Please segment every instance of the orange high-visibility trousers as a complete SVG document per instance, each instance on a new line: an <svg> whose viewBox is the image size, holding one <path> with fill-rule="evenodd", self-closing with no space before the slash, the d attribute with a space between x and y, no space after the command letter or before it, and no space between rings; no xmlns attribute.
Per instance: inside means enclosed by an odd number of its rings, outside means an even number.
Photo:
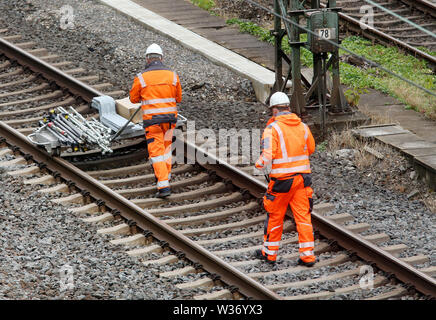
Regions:
<svg viewBox="0 0 436 320"><path fill-rule="evenodd" d="M279 179L272 178L268 186L268 190L264 198L264 207L267 212L267 217L265 221L264 234L264 242L262 250L262 254L272 261L276 261L283 230L283 222L288 206L290 206L294 217L298 234L300 259L305 262L315 262L314 247L314 239L313 230L311 222L311 214L313 203L312 197L313 191L311 187L311 174L297 174L287 178Z"/></svg>
<svg viewBox="0 0 436 320"><path fill-rule="evenodd" d="M147 147L150 161L153 167L157 182L157 189L164 189L170 187L169 183L171 176L171 148L173 133L176 124L164 123L148 126L145 130L145 135L147 143Z"/></svg>

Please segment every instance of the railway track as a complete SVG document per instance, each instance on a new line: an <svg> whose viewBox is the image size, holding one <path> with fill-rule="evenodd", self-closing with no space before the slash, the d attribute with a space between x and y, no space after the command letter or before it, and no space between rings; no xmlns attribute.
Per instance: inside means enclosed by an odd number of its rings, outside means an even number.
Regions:
<svg viewBox="0 0 436 320"><path fill-rule="evenodd" d="M21 35L11 35L7 29L0 29L1 46L3 54L0 58L0 120L26 135L32 132L37 127L38 123L49 110L61 106L72 106L78 111L90 117L98 115L87 104L93 96L105 94L115 98L123 96L125 92L121 90L112 90L112 84L100 81L99 76L84 69L56 54L50 53L47 49L39 47L34 41L23 41ZM40 60L40 64L35 67L29 60L35 57ZM53 72L52 68L56 68L64 73L62 77L57 76L56 72ZM17 47L12 51L8 51L9 43ZM11 60L5 55L14 55L18 61ZM83 89L86 83L86 93ZM18 64L23 62L26 66Z"/></svg>
<svg viewBox="0 0 436 320"><path fill-rule="evenodd" d="M375 7L363 0L341 0L337 2L338 7L342 7L342 12L339 11L340 23L346 30L360 35L371 40L379 42L386 45L395 45L409 53L427 61L434 67L436 66L436 58L419 48L423 47L431 51L436 51L436 39L429 34L411 25L375 6ZM408 20L433 33L436 31L436 4L429 1L423 0L410 1L410 0L378 0L374 2L396 14ZM362 10L363 6L369 6L373 9L373 28L362 28L361 22L368 24L368 20L364 17L368 14L368 10ZM326 6L327 1L321 0L322 6Z"/></svg>
<svg viewBox="0 0 436 320"><path fill-rule="evenodd" d="M266 186L265 182L250 175L251 166L234 166L208 155L217 165L176 164L173 170L172 185L175 193L166 200L154 198L153 175L151 166L144 160L125 159L124 163L113 160L111 168L87 168L85 172L63 158L53 158L28 142L23 133L1 120L0 125L1 146L0 157L9 154L9 159L0 163L11 175L23 177L25 183L33 185L45 194L53 194L52 202L68 206L73 214L80 216L84 223L95 223L98 234L109 235L111 243L127 246L127 254L142 260L145 265L152 263L168 265L168 271L162 272L161 277L179 277L179 288L188 290L193 299L324 299L357 294L362 299L380 299L397 298L418 293L431 297L435 296L434 268L416 269L411 265L423 263L429 257L417 256L401 259L395 256L408 248L404 245L378 246L389 239L385 234L358 235L371 227L366 224L353 224L349 214L329 215L329 204L316 206L313 215L316 237L315 250L320 260L312 269L296 266L297 252L295 228L291 219L287 220L279 264L274 267L253 259L253 252L261 243L264 216L260 202ZM66 91L70 88L68 83L72 79L26 55L28 59L19 59L30 69L39 69L42 77L58 79L56 85ZM204 154L204 141L197 141L200 146L178 136L188 154ZM373 270L374 276L372 284L377 290L362 290L360 282L362 270ZM76 94L86 103L90 102L90 87L75 81ZM20 57L24 53L2 40L0 49L9 56ZM14 165L25 165L18 170ZM0 76L14 72L10 70ZM1 62L7 64L7 58Z"/></svg>

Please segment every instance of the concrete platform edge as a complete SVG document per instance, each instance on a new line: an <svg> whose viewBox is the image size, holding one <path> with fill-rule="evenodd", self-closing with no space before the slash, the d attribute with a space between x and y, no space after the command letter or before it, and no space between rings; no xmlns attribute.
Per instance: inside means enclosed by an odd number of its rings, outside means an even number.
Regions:
<svg viewBox="0 0 436 320"><path fill-rule="evenodd" d="M416 156L412 154L411 149L404 149L396 145L383 140L383 137L390 136L401 136L405 133L382 134L376 135L372 135L368 136L359 131L359 129L368 129L382 127L387 127L390 125L376 125L374 126L363 126L352 130L354 135L359 136L360 138L368 140L375 139L381 143L386 144L399 151L405 156L411 160L415 168L418 172L422 180L426 182L431 189L436 190L436 165L433 165L424 160L431 157L433 160L436 154L433 154L425 156ZM426 141L421 138L415 134L411 132L407 135L416 137L416 141ZM432 143L427 143L430 145L426 148L433 150ZM399 128L404 129L397 124L391 125Z"/></svg>
<svg viewBox="0 0 436 320"><path fill-rule="evenodd" d="M257 98L260 102L265 103L269 96L275 80L275 73L234 52L223 47L197 34L129 0L97 0L101 3L108 6L146 26L155 32L167 37L179 43L185 47L204 56L214 63L227 68L245 78L251 81Z"/></svg>

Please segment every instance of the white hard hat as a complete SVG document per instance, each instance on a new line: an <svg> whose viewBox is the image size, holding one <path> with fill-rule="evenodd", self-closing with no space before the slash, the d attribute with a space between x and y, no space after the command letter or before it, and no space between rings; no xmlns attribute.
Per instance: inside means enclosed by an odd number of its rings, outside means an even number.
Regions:
<svg viewBox="0 0 436 320"><path fill-rule="evenodd" d="M161 47L155 43L153 43L147 48L146 52L146 56L150 54L157 54L163 56L163 53Z"/></svg>
<svg viewBox="0 0 436 320"><path fill-rule="evenodd" d="M270 99L270 108L277 105L290 105L290 101L288 95L282 92L277 92L273 94Z"/></svg>

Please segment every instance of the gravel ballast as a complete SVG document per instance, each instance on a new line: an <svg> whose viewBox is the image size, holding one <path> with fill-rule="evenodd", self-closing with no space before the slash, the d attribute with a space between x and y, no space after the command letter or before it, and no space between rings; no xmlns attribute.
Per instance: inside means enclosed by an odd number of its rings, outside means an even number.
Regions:
<svg viewBox="0 0 436 320"><path fill-rule="evenodd" d="M2 168L0 176L1 181L0 188L0 245L2 249L0 253L0 299L183 299L183 293L173 286L172 280L159 279L157 273L162 271L159 267L145 266L136 258L129 257L122 246L111 245L110 238L96 234L96 226L84 223L64 207L50 202L50 197L35 190L33 186L22 184L22 178L9 177ZM72 288L67 287L69 277L62 277L62 269L67 270L72 267Z"/></svg>
<svg viewBox="0 0 436 320"><path fill-rule="evenodd" d="M79 5L73 0L49 1L35 0L19 1L5 0L0 3L0 10L5 13L0 18L0 28L8 28L11 34L22 34L26 39L38 42L40 46L100 75L101 81L114 84L114 88L128 92L134 75L144 69L144 54L147 46L153 42L159 43L167 54L165 60L167 65L179 74L184 90L184 97L179 109L183 115L196 122L196 127L217 130L221 128L262 128L268 117L262 104L255 101L254 93L248 81L232 73L225 68L212 64L203 57L147 30L142 26L96 1L81 1ZM0 217L2 256L2 263L0 275L1 286L0 299L32 298L169 299L186 298L185 294L176 289L171 281L159 280L154 273L163 271L149 267L145 268L137 261L126 256L124 252L111 245L105 237L97 236L93 227L87 227L62 207L48 205L46 196L42 196L31 187L22 185L19 179L10 178L2 172L0 188L1 213ZM420 254L429 255L430 261L422 266L436 265L436 255L434 246L436 242L435 217L421 201L408 199L406 194L391 189L389 185L381 185L377 170L361 170L346 161L353 161L352 157L342 158L333 154L318 150L311 159L314 176L315 203L332 202L335 206L333 213L349 213L355 218L355 222L368 222L372 227L368 233L386 232L391 238L389 244L405 243L410 249L401 257ZM75 290L59 292L59 270L67 264L73 267ZM65 30L60 29L61 9L65 4L74 8L74 28ZM409 175L412 169L406 168L403 175Z"/></svg>

